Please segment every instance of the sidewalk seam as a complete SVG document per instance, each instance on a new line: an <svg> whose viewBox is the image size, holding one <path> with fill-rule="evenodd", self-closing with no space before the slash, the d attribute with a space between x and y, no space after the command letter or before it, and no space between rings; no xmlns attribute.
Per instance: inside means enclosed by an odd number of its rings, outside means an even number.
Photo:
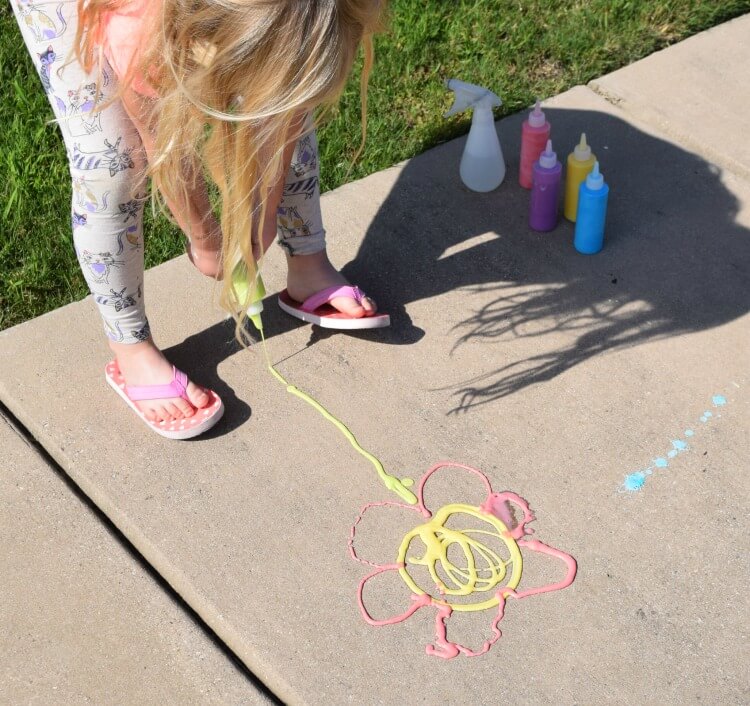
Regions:
<svg viewBox="0 0 750 706"><path fill-rule="evenodd" d="M248 681L255 688L275 704L285 703L257 676L190 604L146 558L133 543L112 520L75 481L4 403L0 400L0 418L47 467L57 474L76 497L92 512L107 531L110 537L120 545L128 554L184 612L187 618L201 630L204 634Z"/></svg>
<svg viewBox="0 0 750 706"><path fill-rule="evenodd" d="M638 109L639 104L629 100L615 93L598 83L605 75L586 83L587 88L630 117L650 127L660 131L687 150L705 160L710 164L728 172L734 176L750 182L750 168L717 152L703 144L691 138L690 135L674 127L666 120L662 118L654 111L649 110L645 105Z"/></svg>

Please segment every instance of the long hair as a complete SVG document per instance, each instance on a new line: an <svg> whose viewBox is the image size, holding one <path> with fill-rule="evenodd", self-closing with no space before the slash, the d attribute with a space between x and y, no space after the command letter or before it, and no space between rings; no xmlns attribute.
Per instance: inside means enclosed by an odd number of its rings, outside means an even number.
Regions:
<svg viewBox="0 0 750 706"><path fill-rule="evenodd" d="M261 231L266 212L266 196L281 177L283 148L298 137L299 116L332 107L341 95L361 45L365 51L361 82L362 146L366 137L367 87L373 61L372 34L381 30L386 0L148 0L162 5L142 42L141 60L125 76L119 91L124 91L136 72L153 87L159 97L153 104L152 123L155 134L155 151L148 168L155 197L165 211L165 200L185 198L195 178L204 168L220 190L223 284L219 303L235 318L237 336L242 341L242 312L248 302L237 301L231 274L242 260L252 281L258 273L254 250L263 257ZM76 49L78 60L89 72L101 58L103 13L125 8L128 0L78 0L79 22Z"/></svg>

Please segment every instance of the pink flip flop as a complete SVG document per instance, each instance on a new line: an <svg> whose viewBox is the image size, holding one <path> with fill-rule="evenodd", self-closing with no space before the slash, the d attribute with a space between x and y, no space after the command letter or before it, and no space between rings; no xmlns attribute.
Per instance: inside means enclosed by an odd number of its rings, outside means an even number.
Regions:
<svg viewBox="0 0 750 706"><path fill-rule="evenodd" d="M279 294L278 301L280 308L291 315L306 322L318 325L325 328L349 330L378 328L390 325L390 318L388 314L382 313L356 318L339 311L327 303L334 298L343 296L353 298L360 304L365 295L358 287L336 285L325 289L313 295L301 303L291 298L286 289Z"/></svg>
<svg viewBox="0 0 750 706"><path fill-rule="evenodd" d="M167 438L181 440L192 438L205 432L214 426L222 417L224 410L223 402L213 391L207 390L210 400L206 407L197 409L192 417L169 421L153 422L147 419L134 403L136 401L152 399L165 399L179 397L188 400L186 389L189 378L181 371L173 367L174 374L173 381L167 385L127 386L116 361L112 360L105 368L105 377L107 382L128 405L153 431Z"/></svg>

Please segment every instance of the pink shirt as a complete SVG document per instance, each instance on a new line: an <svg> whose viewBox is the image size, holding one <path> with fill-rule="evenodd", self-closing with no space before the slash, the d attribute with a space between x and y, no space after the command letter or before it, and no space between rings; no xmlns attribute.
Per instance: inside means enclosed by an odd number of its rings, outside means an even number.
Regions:
<svg viewBox="0 0 750 706"><path fill-rule="evenodd" d="M130 0L125 6L115 11L104 13L101 26L103 50L106 57L119 80L124 79L132 63L139 61L144 34L157 20L156 12L161 4L158 0ZM132 88L142 95L152 98L158 98L157 94L139 73L135 73L131 84Z"/></svg>

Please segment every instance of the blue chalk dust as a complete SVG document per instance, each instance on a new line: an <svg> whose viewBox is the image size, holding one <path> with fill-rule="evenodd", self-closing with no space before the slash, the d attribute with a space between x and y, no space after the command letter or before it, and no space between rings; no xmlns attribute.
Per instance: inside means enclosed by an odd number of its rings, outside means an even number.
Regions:
<svg viewBox="0 0 750 706"><path fill-rule="evenodd" d="M625 478L624 485L625 489L629 491L636 491L643 487L644 483L645 485L646 475L642 472L637 472L630 474Z"/></svg>
<svg viewBox="0 0 750 706"><path fill-rule="evenodd" d="M681 439L671 440L672 448L666 453L666 457L658 457L653 460L653 466L641 471L634 472L626 476L620 488L630 492L634 492L639 490L644 486L647 476L653 474L653 468L660 469L668 468L669 464L668 459L673 459L680 453L689 450L688 443ZM717 394L712 397L712 403L715 408L723 406L727 404L727 399L722 395ZM706 410L700 418L701 423L707 423L714 415L710 410ZM684 436L687 438L693 437L696 432L692 429L688 429L684 431ZM720 418L721 414L717 414L715 418Z"/></svg>

